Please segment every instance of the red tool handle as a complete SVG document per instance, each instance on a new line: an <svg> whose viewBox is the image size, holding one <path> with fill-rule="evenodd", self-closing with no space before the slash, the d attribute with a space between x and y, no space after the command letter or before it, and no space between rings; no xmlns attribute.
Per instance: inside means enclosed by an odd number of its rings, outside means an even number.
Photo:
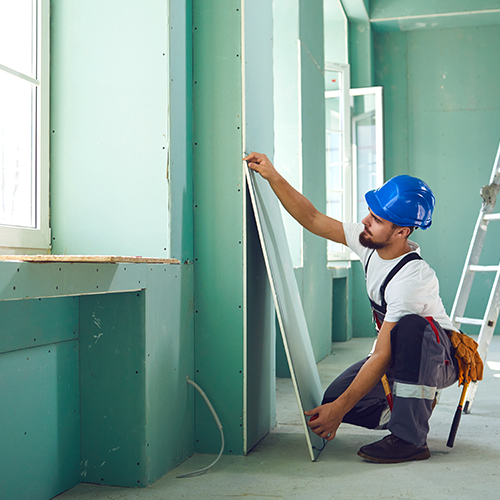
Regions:
<svg viewBox="0 0 500 500"><path fill-rule="evenodd" d="M387 400L391 411L392 413L393 407L393 397L388 380L386 375L384 374L381 380Z"/></svg>

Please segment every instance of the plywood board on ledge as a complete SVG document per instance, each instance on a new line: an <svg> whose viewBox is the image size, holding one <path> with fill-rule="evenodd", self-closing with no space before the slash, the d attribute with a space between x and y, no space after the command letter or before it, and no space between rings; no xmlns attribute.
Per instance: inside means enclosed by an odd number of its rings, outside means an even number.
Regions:
<svg viewBox="0 0 500 500"><path fill-rule="evenodd" d="M180 264L180 261L176 259L169 259L155 258L136 256L122 256L100 255L0 255L0 261L12 261L38 263L59 263L63 262L70 263L135 263L168 264Z"/></svg>

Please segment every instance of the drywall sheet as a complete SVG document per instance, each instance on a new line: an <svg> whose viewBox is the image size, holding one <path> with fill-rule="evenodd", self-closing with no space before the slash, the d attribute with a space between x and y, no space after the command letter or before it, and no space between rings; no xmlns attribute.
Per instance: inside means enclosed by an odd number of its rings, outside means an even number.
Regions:
<svg viewBox="0 0 500 500"><path fill-rule="evenodd" d="M271 289L267 277L267 272L250 198L246 194L246 189L242 189L244 196L244 240L243 269L245 293L244 346L245 365L244 370L244 452L248 452L264 438L276 424L276 316ZM243 107L243 150L260 151L274 151L273 56L273 3L268 0L246 0L241 2L243 13L242 33L243 77L242 87ZM255 36L255 26L258 26L258 37ZM239 169L245 182L243 168Z"/></svg>
<svg viewBox="0 0 500 500"><path fill-rule="evenodd" d="M322 390L296 279L294 273L278 201L267 182L246 167L246 175L258 229L278 318L302 421L311 458L313 461L317 459L323 446L323 440L309 429L303 412L319 405L322 399Z"/></svg>
<svg viewBox="0 0 500 500"><path fill-rule="evenodd" d="M50 83L52 94L50 109L50 174L52 249L54 254L138 255L156 257L169 257L170 232L168 152L169 40L168 12L169 2L162 0L135 1L127 0L51 0L51 48ZM182 170L183 160L178 157L176 151L174 171ZM181 126L177 121L177 130L172 139L177 141ZM172 100L179 101L181 97L174 94ZM89 37L89 26L94 27Z"/></svg>
<svg viewBox="0 0 500 500"><path fill-rule="evenodd" d="M38 299L27 299L4 301L0 301L1 332L0 337L0 353L51 344L71 340L75 340L78 336L78 314L79 302L78 297L57 297Z"/></svg>
<svg viewBox="0 0 500 500"><path fill-rule="evenodd" d="M145 295L144 291L115 294L99 294L80 297L80 390L81 412L81 476L83 482L130 487L145 487L148 483L148 470L146 434L146 412Z"/></svg>
<svg viewBox="0 0 500 500"><path fill-rule="evenodd" d="M170 265L146 264L0 262L0 464L10 464L0 470L0 498L20 498L20 484L26 493L22 498L51 498L83 481L110 485L147 487L194 453L194 397L185 375L194 378L193 264Z"/></svg>
<svg viewBox="0 0 500 500"><path fill-rule="evenodd" d="M194 255L195 339L194 352L196 381L203 389L218 414L224 429L226 454L244 455L244 334L245 308L244 288L243 175L240 160L242 154L241 25L241 0L193 1L193 123ZM218 453L221 445L220 436L209 409L200 396L195 395L196 453Z"/></svg>
<svg viewBox="0 0 500 500"><path fill-rule="evenodd" d="M79 345L76 339L45 345L41 345L0 354L0 464L0 498L5 499L49 499L80 483L80 413L79 388Z"/></svg>

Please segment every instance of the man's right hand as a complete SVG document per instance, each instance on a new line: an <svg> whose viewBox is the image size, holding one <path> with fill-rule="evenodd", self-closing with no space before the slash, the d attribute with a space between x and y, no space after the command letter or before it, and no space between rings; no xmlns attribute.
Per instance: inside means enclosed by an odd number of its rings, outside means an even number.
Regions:
<svg viewBox="0 0 500 500"><path fill-rule="evenodd" d="M243 161L247 161L249 168L259 173L264 179L268 181L272 189L284 207L290 214L294 218L306 229L312 233L339 243L346 244L344 231L342 223L319 212L309 200L291 186L276 170L271 162L266 155L254 152L247 156Z"/></svg>
<svg viewBox="0 0 500 500"><path fill-rule="evenodd" d="M266 155L264 154L254 152L243 159L248 162L248 167L257 172L265 179L268 181L279 176L273 165Z"/></svg>

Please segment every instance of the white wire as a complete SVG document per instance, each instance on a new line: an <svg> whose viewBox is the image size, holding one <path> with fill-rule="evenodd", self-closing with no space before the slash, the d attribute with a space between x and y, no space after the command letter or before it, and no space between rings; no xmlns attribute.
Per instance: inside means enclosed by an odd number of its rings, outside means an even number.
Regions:
<svg viewBox="0 0 500 500"><path fill-rule="evenodd" d="M190 380L188 376L186 376L187 383L193 386L199 393L202 397L206 403L220 431L221 435L221 449L216 459L208 466L202 469L177 476L177 478L184 478L193 477L204 473L213 466L215 465L222 455L224 448L225 444L223 430L222 425L213 407L208 398L200 386L193 381Z"/></svg>

